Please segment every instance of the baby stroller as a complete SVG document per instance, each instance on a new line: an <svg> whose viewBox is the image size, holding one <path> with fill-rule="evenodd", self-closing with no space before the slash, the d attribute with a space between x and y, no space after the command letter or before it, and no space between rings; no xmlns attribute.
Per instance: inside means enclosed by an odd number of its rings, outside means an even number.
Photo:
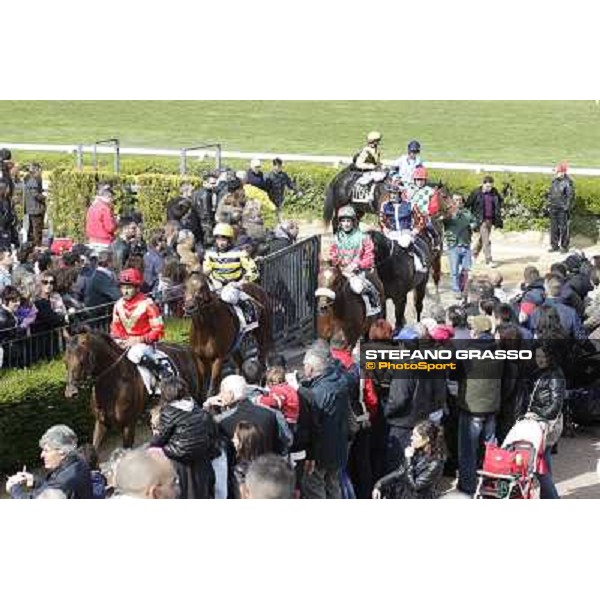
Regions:
<svg viewBox="0 0 600 600"><path fill-rule="evenodd" d="M486 445L483 467L478 473L478 483L474 498L479 499L534 499L539 498L539 484L536 474L544 472L545 464L543 457L545 447L546 427L545 423L527 415L516 422L507 435L501 447L491 443Z"/></svg>

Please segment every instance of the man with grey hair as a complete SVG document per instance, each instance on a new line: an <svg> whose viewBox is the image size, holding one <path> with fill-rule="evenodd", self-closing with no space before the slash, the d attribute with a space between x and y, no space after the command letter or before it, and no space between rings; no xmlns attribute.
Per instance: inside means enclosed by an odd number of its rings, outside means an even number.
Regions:
<svg viewBox="0 0 600 600"><path fill-rule="evenodd" d="M250 422L260 428L264 436L264 444L265 452L272 452L281 454L285 449L278 432L277 418L273 412L266 408L253 404L248 397L248 388L246 380L241 375L231 375L224 378L221 383L219 396L210 399L204 404L205 408L221 408L221 413L216 418L220 429L228 439L232 441L236 425L242 421Z"/></svg>
<svg viewBox="0 0 600 600"><path fill-rule="evenodd" d="M115 499L175 499L179 496L178 484L176 473L168 458L159 450L136 449L128 452L120 459L115 478L116 490Z"/></svg>
<svg viewBox="0 0 600 600"><path fill-rule="evenodd" d="M22 472L16 474L9 478L6 484L6 489L13 499L27 499L38 498L40 494L47 490L54 489L62 491L68 499L92 499L92 486L89 466L77 452L77 436L67 425L55 425L46 431L39 443L44 466L49 473L42 479L37 479L24 468Z"/></svg>
<svg viewBox="0 0 600 600"><path fill-rule="evenodd" d="M343 372L338 362L332 360L328 345L321 340L311 346L304 358L304 378L299 394L303 388L308 391L307 395L311 400L311 408L314 429L313 442L308 453L302 487L304 497L318 499L341 498L340 478L341 470L347 462L349 396L351 392L347 376Z"/></svg>
<svg viewBox="0 0 600 600"><path fill-rule="evenodd" d="M251 463L245 481L245 486L246 490L245 499L293 499L295 496L295 479L294 472L287 462L281 457L271 454L261 455Z"/></svg>

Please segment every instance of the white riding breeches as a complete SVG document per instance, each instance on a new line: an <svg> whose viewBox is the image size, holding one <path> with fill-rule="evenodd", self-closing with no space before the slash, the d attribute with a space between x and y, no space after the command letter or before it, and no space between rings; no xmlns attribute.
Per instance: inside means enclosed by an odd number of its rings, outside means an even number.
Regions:
<svg viewBox="0 0 600 600"><path fill-rule="evenodd" d="M153 358L154 354L153 347L147 344L143 343L138 343L133 346L128 350L127 354L127 358L133 363L137 365L139 364L143 356L146 355Z"/></svg>
<svg viewBox="0 0 600 600"><path fill-rule="evenodd" d="M396 241L400 247L405 248L409 248L410 244L414 242L414 235L411 230L404 229L402 230L393 230L386 233L386 237L391 240Z"/></svg>

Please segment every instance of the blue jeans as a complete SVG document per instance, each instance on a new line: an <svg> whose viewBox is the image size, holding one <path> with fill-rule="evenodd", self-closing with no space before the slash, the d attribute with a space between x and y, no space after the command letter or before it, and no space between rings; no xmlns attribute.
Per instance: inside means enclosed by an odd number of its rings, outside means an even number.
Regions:
<svg viewBox="0 0 600 600"><path fill-rule="evenodd" d="M544 457L548 468L548 473L542 475L538 475L538 479L540 484L540 499L558 499L560 498L552 478L551 467L551 446L545 449Z"/></svg>
<svg viewBox="0 0 600 600"><path fill-rule="evenodd" d="M451 278L453 292L457 293L461 292L459 283L460 279L460 274L463 269L470 270L472 263L472 259L471 250L469 246L458 245L447 249L450 264Z"/></svg>
<svg viewBox="0 0 600 600"><path fill-rule="evenodd" d="M473 496L477 486L477 471L479 463L481 446L482 442L495 442L496 417L494 414L481 416L477 416L461 410L459 414L458 433L458 468L459 472L458 483L459 490Z"/></svg>

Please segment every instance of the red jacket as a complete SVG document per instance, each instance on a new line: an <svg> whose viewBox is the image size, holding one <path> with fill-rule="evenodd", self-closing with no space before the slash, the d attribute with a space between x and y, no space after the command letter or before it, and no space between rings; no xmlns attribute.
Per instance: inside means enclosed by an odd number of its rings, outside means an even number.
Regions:
<svg viewBox="0 0 600 600"><path fill-rule="evenodd" d="M145 343L155 343L164 337L164 325L159 307L142 293L139 293L130 300L122 298L116 302L113 311L113 317L111 325L111 335L117 339L125 339L131 337L142 337Z"/></svg>
<svg viewBox="0 0 600 600"><path fill-rule="evenodd" d="M268 395L264 396L259 396L258 400L258 404L272 408L281 411L286 421L286 422L294 424L298 422L300 407L298 393L288 383L283 383L270 386Z"/></svg>
<svg viewBox="0 0 600 600"><path fill-rule="evenodd" d="M371 423L377 414L378 406L378 401L374 384L372 379L368 378L360 379L360 384L362 387L363 397L363 401L370 417ZM335 349L331 349L331 354L335 359L339 360L346 369L349 370L353 369L356 365L349 350Z"/></svg>
<svg viewBox="0 0 600 600"><path fill-rule="evenodd" d="M117 228L117 222L113 212L112 206L99 197L96 197L87 211L86 220L86 233L89 243L94 243L110 245L114 241Z"/></svg>

